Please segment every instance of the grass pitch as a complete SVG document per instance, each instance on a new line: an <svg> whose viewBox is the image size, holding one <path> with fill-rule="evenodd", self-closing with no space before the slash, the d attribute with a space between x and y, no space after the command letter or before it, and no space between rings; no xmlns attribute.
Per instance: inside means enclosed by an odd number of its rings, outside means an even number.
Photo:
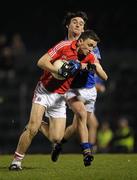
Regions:
<svg viewBox="0 0 137 180"><path fill-rule="evenodd" d="M21 171L16 172L10 171L8 169L9 163L10 165L12 159L12 155L0 155L0 180L137 180L137 154L95 154L94 156L95 158L92 165L88 167L84 167L83 163L82 156L81 154L77 154L75 155L69 154L61 155L57 163L52 162L50 158L50 155L43 155L37 154L35 155L26 155L26 156L22 164L23 170Z"/></svg>

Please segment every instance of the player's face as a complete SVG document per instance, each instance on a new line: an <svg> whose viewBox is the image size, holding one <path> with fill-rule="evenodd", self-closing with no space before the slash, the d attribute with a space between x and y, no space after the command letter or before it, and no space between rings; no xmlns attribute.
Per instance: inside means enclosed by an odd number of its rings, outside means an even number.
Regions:
<svg viewBox="0 0 137 180"><path fill-rule="evenodd" d="M80 36L83 31L84 33L84 27L85 23L83 19L80 17L75 17L71 19L70 24L67 26L69 35L70 33L76 35L76 36Z"/></svg>
<svg viewBox="0 0 137 180"><path fill-rule="evenodd" d="M97 42L89 38L85 40L81 39L79 41L79 53L86 55L85 56L89 54L93 49L94 48L97 46Z"/></svg>

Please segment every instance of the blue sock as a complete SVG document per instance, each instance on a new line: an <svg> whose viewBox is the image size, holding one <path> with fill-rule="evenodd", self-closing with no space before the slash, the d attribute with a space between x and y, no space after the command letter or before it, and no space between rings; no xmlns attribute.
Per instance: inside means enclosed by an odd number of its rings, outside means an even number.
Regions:
<svg viewBox="0 0 137 180"><path fill-rule="evenodd" d="M90 149L92 149L94 145L95 144L89 143L90 147Z"/></svg>
<svg viewBox="0 0 137 180"><path fill-rule="evenodd" d="M82 150L89 149L90 149L90 143L81 143L80 145Z"/></svg>

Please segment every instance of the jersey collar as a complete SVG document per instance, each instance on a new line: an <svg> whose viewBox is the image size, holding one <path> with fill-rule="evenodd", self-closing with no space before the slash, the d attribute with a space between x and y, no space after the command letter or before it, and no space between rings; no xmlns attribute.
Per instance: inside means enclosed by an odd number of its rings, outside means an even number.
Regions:
<svg viewBox="0 0 137 180"><path fill-rule="evenodd" d="M76 50L77 46L77 40L73 41L72 40L71 48L75 50Z"/></svg>

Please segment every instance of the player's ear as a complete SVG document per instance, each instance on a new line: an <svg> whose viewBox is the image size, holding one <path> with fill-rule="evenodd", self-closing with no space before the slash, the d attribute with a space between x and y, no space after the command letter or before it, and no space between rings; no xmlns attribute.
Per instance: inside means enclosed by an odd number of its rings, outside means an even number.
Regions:
<svg viewBox="0 0 137 180"><path fill-rule="evenodd" d="M81 39L78 39L78 43L80 46L83 42L83 39L79 38Z"/></svg>
<svg viewBox="0 0 137 180"><path fill-rule="evenodd" d="M67 30L68 29L68 25L66 25Z"/></svg>
<svg viewBox="0 0 137 180"><path fill-rule="evenodd" d="M83 43L83 39L81 37L79 40L80 43Z"/></svg>

